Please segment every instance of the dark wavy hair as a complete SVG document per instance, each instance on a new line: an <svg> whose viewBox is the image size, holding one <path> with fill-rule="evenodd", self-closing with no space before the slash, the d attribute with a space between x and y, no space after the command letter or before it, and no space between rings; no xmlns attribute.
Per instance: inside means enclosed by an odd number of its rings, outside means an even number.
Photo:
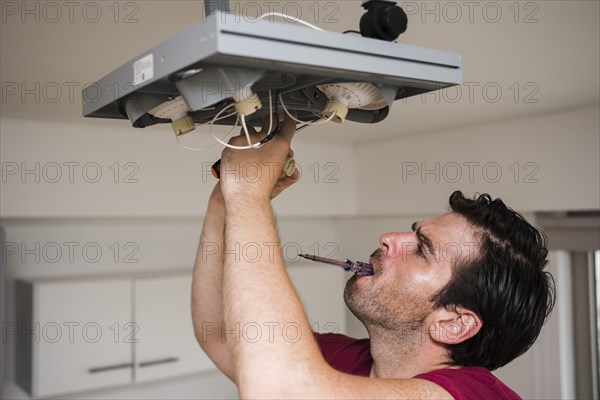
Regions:
<svg viewBox="0 0 600 400"><path fill-rule="evenodd" d="M481 366L494 370L508 363L527 351L537 338L554 305L556 294L552 275L544 269L547 264L546 235L528 223L523 216L509 208L499 199L492 199L487 193L473 199L467 199L459 190L450 195L449 203L452 210L466 218L480 235L481 243L476 255L461 261L454 266L450 282L433 297L434 306L450 310L458 306L466 308L477 314L482 321L482 327L476 335L461 343L447 346L451 361L447 364L458 366Z"/></svg>

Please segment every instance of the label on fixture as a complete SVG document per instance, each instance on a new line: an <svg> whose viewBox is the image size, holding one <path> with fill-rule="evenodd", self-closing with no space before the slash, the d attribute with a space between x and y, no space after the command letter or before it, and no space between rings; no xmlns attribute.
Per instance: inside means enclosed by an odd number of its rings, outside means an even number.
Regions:
<svg viewBox="0 0 600 400"><path fill-rule="evenodd" d="M153 78L154 74L153 59L153 54L149 54L135 62L133 66L134 72L134 77L133 81L134 85L138 85Z"/></svg>

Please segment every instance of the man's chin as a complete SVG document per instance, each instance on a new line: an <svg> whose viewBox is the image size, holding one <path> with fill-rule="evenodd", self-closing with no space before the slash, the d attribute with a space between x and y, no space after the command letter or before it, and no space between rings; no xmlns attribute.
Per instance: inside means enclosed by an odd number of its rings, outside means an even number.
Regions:
<svg viewBox="0 0 600 400"><path fill-rule="evenodd" d="M364 287L360 283L363 279L358 276L353 276L347 281L344 293L344 302L352 314L360 321L365 324L366 311L368 306L366 305L370 302L365 298L369 297Z"/></svg>
<svg viewBox="0 0 600 400"><path fill-rule="evenodd" d="M347 281L345 286L344 293L344 299L349 308L351 308L351 303L359 302L361 298L369 295L366 292L366 287L362 282L366 282L368 277L354 275Z"/></svg>
<svg viewBox="0 0 600 400"><path fill-rule="evenodd" d="M351 290L349 291L354 292L359 289L359 283L362 279L361 280L362 276L354 275L348 279L345 286L345 291Z"/></svg>
<svg viewBox="0 0 600 400"><path fill-rule="evenodd" d="M358 279L356 275L354 275L346 282L344 290L344 299L348 304L348 298L356 295L357 287L356 283Z"/></svg>

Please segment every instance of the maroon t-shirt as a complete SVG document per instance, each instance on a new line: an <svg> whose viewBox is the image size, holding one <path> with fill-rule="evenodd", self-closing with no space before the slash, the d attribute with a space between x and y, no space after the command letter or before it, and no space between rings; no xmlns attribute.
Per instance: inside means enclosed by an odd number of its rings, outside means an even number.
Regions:
<svg viewBox="0 0 600 400"><path fill-rule="evenodd" d="M458 369L448 368L435 370L413 377L423 379L436 383L450 393L456 400L487 399L496 399L517 400L521 399L517 394L505 385L488 370L482 367L466 367ZM323 334L315 333L315 337L326 361L335 369L348 374L369 377L373 361L371 356L369 339L354 339L344 335L331 333Z"/></svg>

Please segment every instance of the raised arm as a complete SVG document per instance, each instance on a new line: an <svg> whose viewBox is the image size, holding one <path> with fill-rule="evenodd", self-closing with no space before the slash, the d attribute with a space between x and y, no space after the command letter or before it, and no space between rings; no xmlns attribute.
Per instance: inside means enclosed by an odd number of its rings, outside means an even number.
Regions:
<svg viewBox="0 0 600 400"><path fill-rule="evenodd" d="M225 206L220 183L218 181L209 199L193 273L192 286L192 317L195 334L199 344L219 369L233 381L233 365L226 341L227 337L224 333L223 292L223 260L225 217ZM300 178L299 172L295 171L291 176L279 176L271 194L271 198L276 197ZM263 137L270 123L267 118L261 131ZM254 129L250 128L254 134Z"/></svg>
<svg viewBox="0 0 600 400"><path fill-rule="evenodd" d="M210 197L205 217L193 273L192 288L192 318L196 337L200 345L215 364L226 376L233 380L233 367L229 351L222 335L222 329L224 325L222 296L223 266L222 254L225 223L225 212L223 199L219 182L215 187Z"/></svg>
<svg viewBox="0 0 600 400"><path fill-rule="evenodd" d="M306 366L306 360L322 359L300 302L285 269L269 195L272 191L290 152L290 141L295 129L295 123L290 119L285 119L279 135L260 149L254 149L241 152L229 149L225 150L222 155L221 178L227 224L225 231L225 241L228 249L245 249L242 253L228 253L224 260L223 300L226 325L244 330L248 326L259 333L250 340L229 341L229 346L234 366L235 378L241 397L260 398L267 396L288 397L274 387L308 386L311 382L301 381L289 382L288 378L297 375L289 373L293 368ZM245 139L239 137L232 139L232 144L238 145ZM251 177L243 174L252 165L254 169Z"/></svg>

